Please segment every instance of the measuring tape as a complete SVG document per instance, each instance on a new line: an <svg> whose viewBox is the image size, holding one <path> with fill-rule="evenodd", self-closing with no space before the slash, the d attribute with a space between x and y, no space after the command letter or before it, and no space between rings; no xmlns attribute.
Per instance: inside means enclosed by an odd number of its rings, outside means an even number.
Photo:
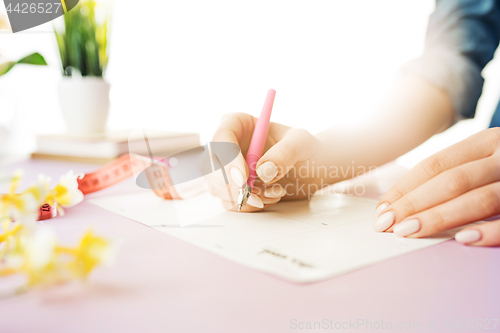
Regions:
<svg viewBox="0 0 500 333"><path fill-rule="evenodd" d="M168 184L172 184L171 179L166 166L162 161L155 161L139 155L133 154L125 154L94 172L85 175L77 180L79 189L84 195L96 192L109 187L144 171L149 183L155 194L164 199L170 200L177 199L181 199L174 187L169 187ZM48 204L44 204L39 209L38 220L46 220L57 216L57 208Z"/></svg>

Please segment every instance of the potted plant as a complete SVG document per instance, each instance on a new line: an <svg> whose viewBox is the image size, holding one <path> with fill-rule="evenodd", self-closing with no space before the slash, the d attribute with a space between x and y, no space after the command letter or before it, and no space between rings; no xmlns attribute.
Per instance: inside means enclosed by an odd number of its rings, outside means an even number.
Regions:
<svg viewBox="0 0 500 333"><path fill-rule="evenodd" d="M59 99L68 132L77 135L92 135L104 133L109 112L109 97L110 85L104 78L108 62L108 29L110 18L110 8L93 0L80 0L77 6L63 16L63 25L59 21L60 26L55 26L55 34L62 64L63 79L59 85Z"/></svg>

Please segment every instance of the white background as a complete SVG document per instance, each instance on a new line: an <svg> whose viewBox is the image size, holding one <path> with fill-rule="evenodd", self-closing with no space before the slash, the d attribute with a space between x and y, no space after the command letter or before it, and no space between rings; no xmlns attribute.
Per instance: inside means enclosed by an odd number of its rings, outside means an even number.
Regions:
<svg viewBox="0 0 500 333"><path fill-rule="evenodd" d="M240 111L258 115L268 88L278 91L272 120L296 127L303 127L314 133L336 124L355 125L357 120L376 110L377 104L388 89L399 67L422 52L427 20L434 7L433 0L382 0L378 1L302 0L206 1L196 0L146 2L126 0L115 0L109 66L106 78L112 84L109 129L122 129L142 127L201 133L203 141L210 140L221 116L228 112ZM43 53L50 67L19 66L0 79L0 122L9 125L14 135L9 146L10 151L23 152L35 149L34 135L42 133L63 132L64 126L57 101L57 85L61 78L60 60L52 31L52 22L21 33L0 32L0 54L5 58L17 58L35 51ZM427 143L403 161L410 164L428 154L486 127L500 95L500 63L494 61L482 72L487 81L476 119L462 122Z"/></svg>

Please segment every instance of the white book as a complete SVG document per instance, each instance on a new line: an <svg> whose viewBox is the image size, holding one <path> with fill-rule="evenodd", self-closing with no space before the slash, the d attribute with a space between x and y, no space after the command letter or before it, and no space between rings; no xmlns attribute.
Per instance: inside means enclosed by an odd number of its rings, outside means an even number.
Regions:
<svg viewBox="0 0 500 333"><path fill-rule="evenodd" d="M57 135L41 135L37 137L37 152L33 155L44 156L52 156L107 159L111 159L130 152L143 155L149 154L142 131L120 131L118 132L108 132L102 135L88 136L74 136L65 134ZM155 131L147 130L147 136L151 150L157 156L163 157L188 149L193 148L200 145L199 133L185 133L161 131Z"/></svg>

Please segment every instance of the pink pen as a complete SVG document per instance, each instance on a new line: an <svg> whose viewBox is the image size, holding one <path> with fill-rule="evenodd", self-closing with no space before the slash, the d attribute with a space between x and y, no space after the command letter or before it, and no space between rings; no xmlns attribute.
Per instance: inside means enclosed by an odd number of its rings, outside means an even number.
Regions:
<svg viewBox="0 0 500 333"><path fill-rule="evenodd" d="M276 91L272 89L270 89L267 94L265 102L259 118L257 121L252 137L246 159L249 170L249 178L239 191L238 200L238 212L245 205L251 193L256 177L256 167L258 160L262 157L269 128L272 109Z"/></svg>

